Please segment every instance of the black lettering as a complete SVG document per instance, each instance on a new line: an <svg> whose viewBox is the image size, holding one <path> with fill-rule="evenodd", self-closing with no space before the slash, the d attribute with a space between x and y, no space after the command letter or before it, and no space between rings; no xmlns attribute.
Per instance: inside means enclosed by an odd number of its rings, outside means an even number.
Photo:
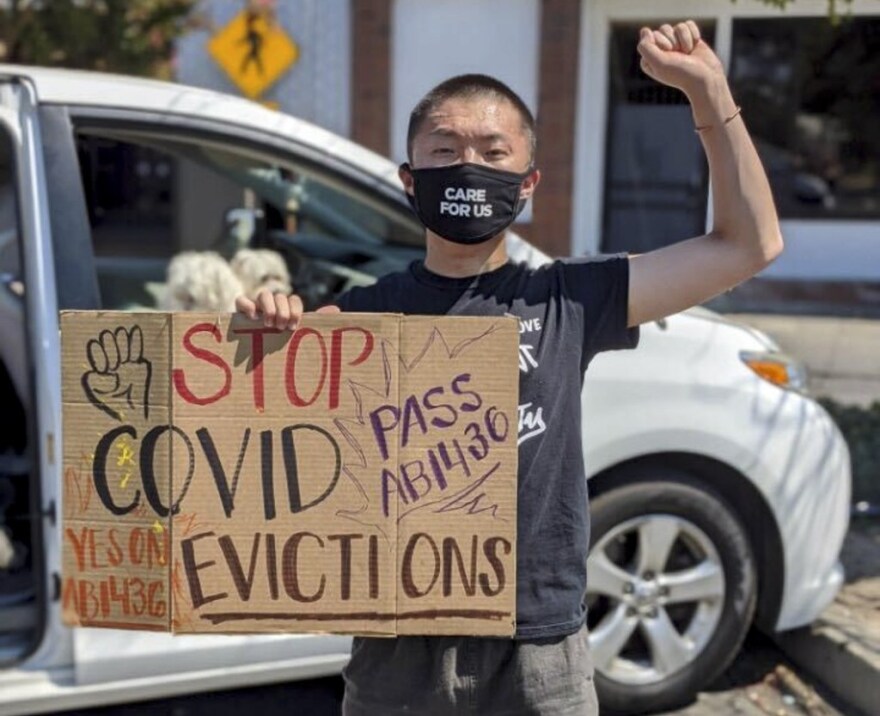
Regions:
<svg viewBox="0 0 880 716"><path fill-rule="evenodd" d="M378 553L378 535L370 535L368 544L369 548L368 574L369 588L369 598L376 599L379 595L379 576Z"/></svg>
<svg viewBox="0 0 880 716"><path fill-rule="evenodd" d="M282 551L282 579L286 592L290 598L300 602L315 602L323 597L326 579L322 572L318 589L311 595L304 595L300 589L298 571L298 553L299 545L303 538L309 537L315 540L323 549L324 543L319 536L308 532L300 532L292 535L286 542Z"/></svg>
<svg viewBox="0 0 880 716"><path fill-rule="evenodd" d="M265 548L267 572L270 596L272 600L277 600L279 596L278 585L278 579L276 557L276 552L275 535L271 533L267 533L265 543Z"/></svg>
<svg viewBox="0 0 880 716"><path fill-rule="evenodd" d="M435 542L427 533L419 532L412 535L409 539L403 554L401 573L402 586L407 597L415 599L425 596L433 589L440 575L441 567L440 553ZM434 562L434 572L429 584L425 589L420 591L413 580L413 559L418 542L422 539L426 540L432 551Z"/></svg>
<svg viewBox="0 0 880 716"><path fill-rule="evenodd" d="M226 518L231 517L234 507L234 501L243 461L249 440L251 429L246 427L236 463L231 486L229 485L224 468L218 454L213 440L207 428L201 428L196 432L214 479Z"/></svg>
<svg viewBox="0 0 880 716"><path fill-rule="evenodd" d="M140 500L140 490L137 490L131 503L125 506L119 506L114 501L109 488L106 470L106 462L112 445L119 436L128 435L133 439L137 439L137 432L132 426L124 425L113 429L104 435L96 445L93 461L92 474L96 492L103 505L114 515L123 515L127 514L136 508Z"/></svg>
<svg viewBox="0 0 880 716"><path fill-rule="evenodd" d="M204 595L198 574L200 570L210 567L216 564L214 560L196 563L193 544L197 540L214 536L215 532L205 532L180 541L184 568L190 593L193 608L197 609L204 605L228 597L227 593L220 593L207 596Z"/></svg>
<svg viewBox="0 0 880 716"><path fill-rule="evenodd" d="M318 426L302 424L287 427L282 430L282 444L287 477L291 512L295 514L306 510L319 504L329 497L337 484L341 473L341 452L338 444L332 435L326 430ZM317 433L327 440L334 453L335 461L332 474L324 491L317 497L308 503L302 504L299 487L299 481L294 436L295 432L304 430Z"/></svg>
<svg viewBox="0 0 880 716"><path fill-rule="evenodd" d="M326 538L330 541L339 541L340 545L340 574L341 578L340 587L340 598L344 601L350 600L351 594L352 554L352 541L356 539L360 539L364 536L360 534L341 534L339 535L330 535Z"/></svg>
<svg viewBox="0 0 880 716"><path fill-rule="evenodd" d="M500 545L505 555L510 554L512 547L511 543L503 537L492 537L485 540L483 546L484 554L491 565L497 582L497 587L492 587L490 581L490 576L485 573L479 575L480 586L483 594L490 597L495 596L502 592L505 586L506 580L504 565L497 553L497 547Z"/></svg>
<svg viewBox="0 0 880 716"><path fill-rule="evenodd" d="M247 577L245 577L237 551L230 536L219 537L218 542L226 561L241 601L249 601L253 585L261 534L256 532L253 539L250 562Z"/></svg>
<svg viewBox="0 0 880 716"><path fill-rule="evenodd" d="M146 434L142 442L139 461L140 465L142 483L147 501L159 517L178 514L181 503L187 492L193 478L195 461L193 446L187 435L178 427L171 425L161 425L153 428ZM170 431L183 439L186 448L188 460L187 471L178 497L169 508L164 505L158 487L154 468L156 447L159 439L163 434Z"/></svg>
<svg viewBox="0 0 880 716"><path fill-rule="evenodd" d="M445 598L452 595L452 573L453 561L457 565L459 578L467 596L473 596L476 591L476 578L478 543L478 536L473 534L471 546L470 571L466 570L463 557L456 539L452 537L445 537L442 542L443 554L443 584L442 591Z"/></svg>
<svg viewBox="0 0 880 716"><path fill-rule="evenodd" d="M273 479L273 443L272 430L261 431L261 476L263 488L264 516L268 520L274 519L276 515Z"/></svg>

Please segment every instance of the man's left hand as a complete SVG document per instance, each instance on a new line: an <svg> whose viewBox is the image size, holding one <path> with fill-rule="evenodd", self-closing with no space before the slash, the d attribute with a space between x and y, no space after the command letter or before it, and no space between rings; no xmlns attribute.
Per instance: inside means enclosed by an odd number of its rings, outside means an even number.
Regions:
<svg viewBox="0 0 880 716"><path fill-rule="evenodd" d="M694 21L689 20L672 26L667 23L654 30L644 26L640 31L640 41L637 48L641 58L641 68L648 75L659 82L681 90L690 97L693 93L705 88L712 81L724 78L724 69L718 57L709 46L701 38L699 29Z"/></svg>

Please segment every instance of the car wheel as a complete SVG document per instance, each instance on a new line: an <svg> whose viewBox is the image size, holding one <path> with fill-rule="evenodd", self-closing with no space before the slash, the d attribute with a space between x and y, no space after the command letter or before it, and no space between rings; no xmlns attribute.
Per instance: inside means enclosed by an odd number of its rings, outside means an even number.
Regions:
<svg viewBox="0 0 880 716"><path fill-rule="evenodd" d="M656 469L594 498L591 504L591 548L588 560L587 605L591 648L596 669L595 680L602 711L617 713L643 713L674 707L692 698L697 691L710 683L735 657L751 623L756 603L756 570L748 538L737 516L722 498L686 474L668 469Z"/></svg>

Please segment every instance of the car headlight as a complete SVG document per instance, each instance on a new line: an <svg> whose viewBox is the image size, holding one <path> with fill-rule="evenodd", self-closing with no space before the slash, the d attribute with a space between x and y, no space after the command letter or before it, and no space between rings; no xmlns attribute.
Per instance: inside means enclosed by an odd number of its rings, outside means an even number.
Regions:
<svg viewBox="0 0 880 716"><path fill-rule="evenodd" d="M805 364L783 353L774 351L740 351L740 357L744 364L760 377L782 388L802 392L807 392L808 386L808 378Z"/></svg>

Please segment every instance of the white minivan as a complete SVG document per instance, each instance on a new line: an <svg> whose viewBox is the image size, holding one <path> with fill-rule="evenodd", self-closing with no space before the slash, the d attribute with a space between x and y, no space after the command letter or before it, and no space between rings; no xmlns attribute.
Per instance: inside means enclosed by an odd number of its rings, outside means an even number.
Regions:
<svg viewBox="0 0 880 716"><path fill-rule="evenodd" d="M73 708L339 673L348 656L349 639L338 636L189 636L66 627L60 621L61 412L58 310L155 308L170 259L181 250L213 250L228 256L240 246L266 246L283 254L298 290L310 308L332 300L341 291L403 267L423 254L423 235L405 200L394 164L341 137L242 99L169 83L98 74L0 65L0 406L4 417L0 440L0 554L0 714L52 712ZM701 307L643 326L639 349L600 354L590 366L583 390L583 446L592 498L593 529L586 600L602 710L635 713L680 703L729 665L752 623L771 633L808 624L832 601L843 580L838 557L849 518L851 456L833 420L808 393L804 370L765 335ZM520 260L539 262L548 258L513 236L510 251Z"/></svg>

